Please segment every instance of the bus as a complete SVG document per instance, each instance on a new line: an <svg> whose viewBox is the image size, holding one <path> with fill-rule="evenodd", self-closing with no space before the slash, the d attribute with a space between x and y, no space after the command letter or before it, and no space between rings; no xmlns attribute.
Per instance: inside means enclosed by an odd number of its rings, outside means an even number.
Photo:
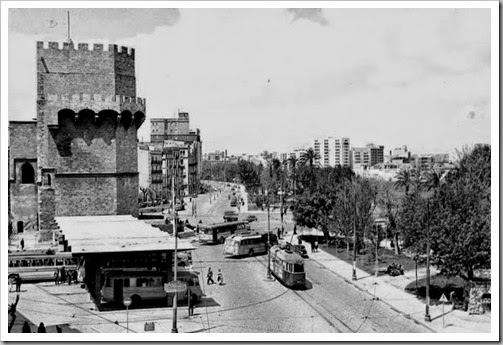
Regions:
<svg viewBox="0 0 503 345"><path fill-rule="evenodd" d="M224 255L229 256L238 256L247 255L252 256L256 254L267 253L267 243L269 238L267 233L243 233L239 235L234 235L229 237L225 240L224 249ZM277 244L277 239L276 235L270 234L271 245Z"/></svg>
<svg viewBox="0 0 503 345"><path fill-rule="evenodd" d="M289 250L282 249L278 246L273 246L270 251L271 255L271 270L274 276L284 284L289 287L305 287L305 273L303 260L299 253L293 252Z"/></svg>
<svg viewBox="0 0 503 345"><path fill-rule="evenodd" d="M18 276L24 281L49 281L54 280L54 275L57 270L64 267L67 272L76 270L80 267L78 258L72 256L71 252L61 252L63 253L49 254L28 254L14 255L10 254L8 258L8 276L9 280L13 279Z"/></svg>
<svg viewBox="0 0 503 345"><path fill-rule="evenodd" d="M239 234L248 231L250 227L247 221L236 221L232 222L217 223L210 225L199 224L200 233L199 234L199 243L212 243L214 244L219 243L223 244L226 238L234 234Z"/></svg>
<svg viewBox="0 0 503 345"><path fill-rule="evenodd" d="M104 275L104 284L101 289L101 293L102 301L121 304L126 297L131 298L133 306L137 306L143 301L147 301L164 299L171 296L164 291L164 284L167 283L167 273L159 271L150 271L143 269L111 269L101 268ZM197 271L177 270L177 280L185 282L188 288L195 295L197 299L201 298L202 292ZM183 300L188 298L187 292L177 294L177 300Z"/></svg>

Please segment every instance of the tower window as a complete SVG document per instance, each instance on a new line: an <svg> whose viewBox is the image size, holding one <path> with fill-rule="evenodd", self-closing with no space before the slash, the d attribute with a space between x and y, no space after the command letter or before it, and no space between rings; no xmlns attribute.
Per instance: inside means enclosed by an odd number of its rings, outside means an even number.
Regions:
<svg viewBox="0 0 503 345"><path fill-rule="evenodd" d="M35 183L35 174L33 166L30 163L26 162L21 167L21 183L24 184L30 184Z"/></svg>

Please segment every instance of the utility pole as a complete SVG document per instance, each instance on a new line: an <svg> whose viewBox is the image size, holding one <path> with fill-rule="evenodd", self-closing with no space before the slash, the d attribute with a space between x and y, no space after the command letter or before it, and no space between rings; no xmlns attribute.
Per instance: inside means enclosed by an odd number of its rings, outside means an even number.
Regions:
<svg viewBox="0 0 503 345"><path fill-rule="evenodd" d="M178 263L177 256L177 214L175 208L175 177L173 173L172 180L172 194L173 216L173 232L175 240L174 259L174 281L177 282L177 267ZM173 299L173 314L172 333L178 333L177 324L177 292L175 292Z"/></svg>
<svg viewBox="0 0 503 345"><path fill-rule="evenodd" d="M429 200L427 200L427 247L426 280L426 296L425 317L425 321L431 322L431 317L429 313L430 299L430 250L431 252L430 245L430 229L429 224L430 220L429 211Z"/></svg>
<svg viewBox="0 0 503 345"><path fill-rule="evenodd" d="M270 206L269 197L267 194L267 203L268 221L268 264L267 275L267 279L271 280L272 279L271 275L271 271L270 264L271 263L270 256L271 245L270 238Z"/></svg>
<svg viewBox="0 0 503 345"><path fill-rule="evenodd" d="M283 211L284 203L283 205L284 199L284 175L282 172L281 179L281 186L280 205L280 210L281 228L281 236L284 232L283 217Z"/></svg>
<svg viewBox="0 0 503 345"><path fill-rule="evenodd" d="M379 226L378 224L374 224L374 225L376 229L376 249L375 256L376 254L375 265L376 265L375 272L375 278L378 278L378 256L379 238Z"/></svg>
<svg viewBox="0 0 503 345"><path fill-rule="evenodd" d="M357 243L356 244L357 239L356 230L356 220L357 216L356 199L356 186L354 186L355 190L354 191L354 222L353 245L353 261L352 276L352 280L356 281L357 280L356 269L356 253L357 253L356 249Z"/></svg>

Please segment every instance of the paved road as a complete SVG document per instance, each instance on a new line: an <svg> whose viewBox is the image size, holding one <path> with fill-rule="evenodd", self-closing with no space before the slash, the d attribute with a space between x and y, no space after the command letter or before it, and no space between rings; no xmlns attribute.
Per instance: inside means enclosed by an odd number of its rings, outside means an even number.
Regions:
<svg viewBox="0 0 503 345"><path fill-rule="evenodd" d="M379 301L374 301L371 296L358 290L313 260L306 260L306 269L308 281L308 289L299 291L287 288L277 281L266 280L267 266L267 255L236 259L223 257L223 245L204 245L194 244L199 247L194 254L194 268L202 272L204 278L207 270L210 265L215 273L220 267L224 273L226 284L222 286L204 284L205 294L220 306L200 307L201 314L206 314L201 321L205 326L207 331L222 332L353 332L369 333L376 332L382 333L393 332L427 332L425 328L402 316ZM225 192L222 196L212 207L209 214L200 218L220 221L223 211L231 209ZM254 228L267 229L266 216L260 214L258 223L252 223ZM279 226L279 218L276 214L273 224Z"/></svg>

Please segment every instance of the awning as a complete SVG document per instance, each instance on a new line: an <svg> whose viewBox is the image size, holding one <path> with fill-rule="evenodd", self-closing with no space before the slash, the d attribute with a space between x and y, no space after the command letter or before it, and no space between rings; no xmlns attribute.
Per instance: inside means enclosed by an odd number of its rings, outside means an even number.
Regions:
<svg viewBox="0 0 503 345"><path fill-rule="evenodd" d="M65 217L55 217L69 245L72 253L93 253L116 252L164 251L173 251L175 247L175 240L173 236L129 215L116 215L112 216L87 216ZM178 250L182 251L197 249L186 240L178 239Z"/></svg>

